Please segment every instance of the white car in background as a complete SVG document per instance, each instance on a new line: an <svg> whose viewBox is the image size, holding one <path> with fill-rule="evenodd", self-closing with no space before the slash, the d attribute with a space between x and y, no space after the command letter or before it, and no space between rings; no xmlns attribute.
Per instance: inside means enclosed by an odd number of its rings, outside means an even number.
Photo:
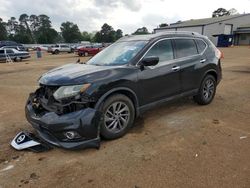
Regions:
<svg viewBox="0 0 250 188"><path fill-rule="evenodd" d="M74 50L71 46L63 44L59 44L49 47L48 48L47 52L54 54L58 54L62 52L73 53L74 51Z"/></svg>

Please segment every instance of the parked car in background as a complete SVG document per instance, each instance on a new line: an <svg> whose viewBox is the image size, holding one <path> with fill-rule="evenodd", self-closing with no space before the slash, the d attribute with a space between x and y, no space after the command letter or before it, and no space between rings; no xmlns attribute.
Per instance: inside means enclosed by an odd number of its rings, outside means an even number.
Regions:
<svg viewBox="0 0 250 188"><path fill-rule="evenodd" d="M27 51L27 49L23 46L4 46L0 48L1 49L15 49L19 51Z"/></svg>
<svg viewBox="0 0 250 188"><path fill-rule="evenodd" d="M15 41L0 41L0 49L10 48L15 49L19 51L27 51L29 50L22 45L22 44L14 42Z"/></svg>
<svg viewBox="0 0 250 188"><path fill-rule="evenodd" d="M30 58L30 54L27 52L23 51L19 51L15 49L7 48L5 49L0 49L0 61L6 61L8 57L12 60L17 61L22 61L24 59Z"/></svg>
<svg viewBox="0 0 250 188"><path fill-rule="evenodd" d="M39 48L43 51L48 51L48 48L51 46L45 45L38 45L40 46L36 46L32 49L37 50L37 48Z"/></svg>
<svg viewBox="0 0 250 188"><path fill-rule="evenodd" d="M76 50L76 53L80 56L89 56L89 55L93 56L95 55L102 50L102 46L100 45L90 45L92 46L88 46L82 47Z"/></svg>
<svg viewBox="0 0 250 188"><path fill-rule="evenodd" d="M124 37L103 50L85 63L69 64L52 70L42 75L39 80L40 87L33 93L29 97L26 107L26 116L28 120L37 131L41 139L53 145L71 149L83 148L97 146L98 147L100 140L99 134L106 139L113 139L118 138L126 134L133 124L136 117L159 104L186 96L192 96L195 102L201 105L207 105L212 102L216 92L216 88L220 81L222 76L221 63L222 54L213 44L208 38L197 33L187 32L160 32L160 33L144 35L136 35Z"/></svg>
<svg viewBox="0 0 250 188"><path fill-rule="evenodd" d="M48 51L47 52L54 54L58 54L63 52L72 53L74 52L74 50L71 46L63 44L58 44L50 47L48 47Z"/></svg>

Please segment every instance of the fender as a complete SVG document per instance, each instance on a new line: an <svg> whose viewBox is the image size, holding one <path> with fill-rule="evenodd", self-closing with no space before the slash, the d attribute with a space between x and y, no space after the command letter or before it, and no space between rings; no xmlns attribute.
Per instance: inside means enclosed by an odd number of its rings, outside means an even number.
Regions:
<svg viewBox="0 0 250 188"><path fill-rule="evenodd" d="M205 76L206 75L210 72L213 72L216 76L217 78L215 79L218 79L218 74L216 70L214 69L211 69L207 70L202 76L202 80L201 78L200 84L201 84Z"/></svg>
<svg viewBox="0 0 250 188"><path fill-rule="evenodd" d="M95 107L94 107L96 110L99 109L102 103L109 95L118 91L126 91L133 95L133 96L135 100L136 101L132 101L134 104L136 112L136 116L140 115L139 114L139 104L137 96L134 91L129 88L125 87L117 87L119 88L114 88L110 90L101 96L101 97L97 102L95 105Z"/></svg>

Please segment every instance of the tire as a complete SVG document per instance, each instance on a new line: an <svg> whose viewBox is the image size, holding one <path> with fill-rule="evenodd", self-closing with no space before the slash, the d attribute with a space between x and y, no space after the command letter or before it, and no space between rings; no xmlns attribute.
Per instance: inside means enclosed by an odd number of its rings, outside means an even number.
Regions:
<svg viewBox="0 0 250 188"><path fill-rule="evenodd" d="M59 54L59 50L55 50L54 54Z"/></svg>
<svg viewBox="0 0 250 188"><path fill-rule="evenodd" d="M101 127L100 131L102 138L110 140L119 138L125 135L131 127L133 125L135 116L135 111L134 106L132 102L127 96L120 94L115 94L106 99L99 109L104 115L103 122L101 123ZM118 112L120 109L120 113Z"/></svg>
<svg viewBox="0 0 250 188"><path fill-rule="evenodd" d="M214 76L210 75L206 75L201 84L197 95L195 96L194 97L194 101L199 104L202 105L206 105L211 103L212 102L216 92L216 88L217 84Z"/></svg>
<svg viewBox="0 0 250 188"><path fill-rule="evenodd" d="M89 55L88 52L84 52L84 56L87 57Z"/></svg>
<svg viewBox="0 0 250 188"><path fill-rule="evenodd" d="M19 57L15 57L14 60L14 62L19 62L23 60Z"/></svg>

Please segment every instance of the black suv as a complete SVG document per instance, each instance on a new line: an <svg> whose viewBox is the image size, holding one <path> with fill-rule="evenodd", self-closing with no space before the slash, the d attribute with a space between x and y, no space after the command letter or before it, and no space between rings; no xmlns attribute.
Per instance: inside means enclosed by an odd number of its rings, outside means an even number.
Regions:
<svg viewBox="0 0 250 188"><path fill-rule="evenodd" d="M221 64L220 66L221 53L206 37L196 33L186 32L163 32L155 34L126 36L122 38L102 51L85 63L69 64L52 70L42 75L39 80L40 86L34 93L31 93L26 106L26 116L28 120L37 131L40 137L45 141L53 145L65 148L72 149L91 147L99 147L100 139L100 135L106 139L114 139L123 136L133 124L136 117L146 110L151 108L156 105L181 97L188 96L192 96L197 103L203 105L209 104L213 99L216 91L216 87L221 79Z"/></svg>

